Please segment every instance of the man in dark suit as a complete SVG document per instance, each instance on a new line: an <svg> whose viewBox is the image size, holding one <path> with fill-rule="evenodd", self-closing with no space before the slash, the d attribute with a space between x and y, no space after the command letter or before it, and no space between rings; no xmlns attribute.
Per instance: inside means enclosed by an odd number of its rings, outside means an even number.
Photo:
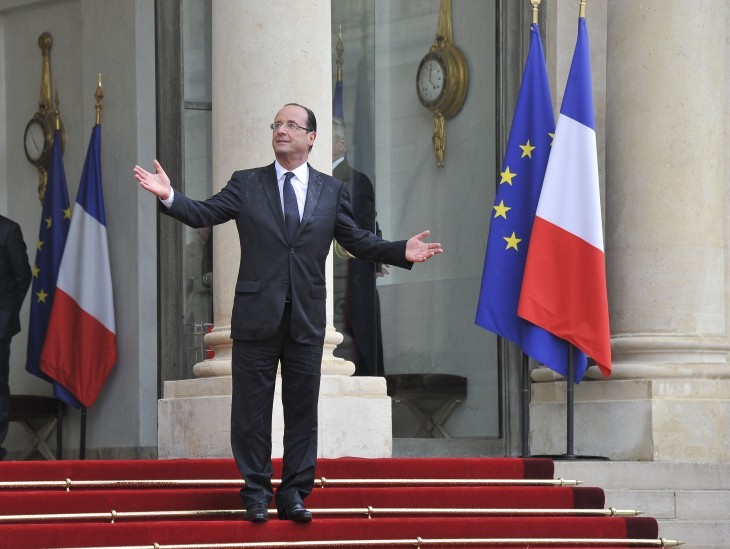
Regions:
<svg viewBox="0 0 730 549"><path fill-rule="evenodd" d="M21 306L32 280L32 273L27 254L26 247L19 225L13 221L0 215L0 461L6 456L6 450L1 446L8 432L10 404L9 371L10 345L12 337L20 331L20 325L19 314Z"/></svg>
<svg viewBox="0 0 730 549"><path fill-rule="evenodd" d="M135 165L133 174L141 187L159 197L166 213L192 227L211 226L235 219L240 240L241 256L231 319L232 373L231 443L234 457L246 484L241 492L246 520L261 522L268 520L268 505L272 499L271 424L277 365L281 361L282 399L284 414L284 448L282 478L275 500L279 518L299 522L311 522L311 514L302 503L313 487L317 452L317 413L322 352L326 326L326 287L325 262L334 238L354 256L410 269L413 262L423 262L442 252L440 244L423 242L428 230L405 241L390 243L357 226L344 183L313 169L306 161L316 138L316 119L312 110L297 104L287 104L278 112L271 126L275 162L268 166L235 172L223 190L205 201L195 201L172 189L170 182L160 164L154 160L155 174Z"/></svg>
<svg viewBox="0 0 730 549"><path fill-rule="evenodd" d="M341 329L352 337L351 359L356 367L355 375L366 376L385 376L384 370L379 297L376 286L376 276L384 269L383 265L360 259L348 257L345 296L344 324ZM348 190L355 219L359 227L381 236L376 220L375 196L374 187L367 175L351 167L346 158L347 146L344 121L338 118L333 118L333 177L344 182Z"/></svg>

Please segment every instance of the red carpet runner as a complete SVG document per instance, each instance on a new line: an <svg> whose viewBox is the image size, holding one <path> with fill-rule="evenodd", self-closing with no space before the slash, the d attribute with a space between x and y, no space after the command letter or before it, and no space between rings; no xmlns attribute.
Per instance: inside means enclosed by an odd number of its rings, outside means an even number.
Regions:
<svg viewBox="0 0 730 549"><path fill-rule="evenodd" d="M15 549L113 547L198 547L224 543L226 548L324 547L521 547L533 549L551 547L662 547L655 519L635 516L614 516L604 508L603 490L553 480L553 462L545 459L436 459L371 459L345 458L318 460L318 485L305 503L315 517L310 525L276 520L275 512L267 524L253 524L243 521L239 495L240 479L233 460L0 462L0 547ZM280 460L275 460L275 479L280 477Z"/></svg>

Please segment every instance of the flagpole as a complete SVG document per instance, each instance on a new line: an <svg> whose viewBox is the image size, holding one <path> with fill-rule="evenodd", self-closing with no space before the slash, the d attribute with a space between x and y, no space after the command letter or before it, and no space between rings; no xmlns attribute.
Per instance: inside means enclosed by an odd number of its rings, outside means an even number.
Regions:
<svg viewBox="0 0 730 549"><path fill-rule="evenodd" d="M98 126L101 122L101 118L102 102L104 96L102 86L102 76L99 72L98 78L98 82L96 91L94 95L96 102L95 106L96 114L96 123Z"/></svg>
<svg viewBox="0 0 730 549"><path fill-rule="evenodd" d="M529 433L530 429L530 412L531 390L531 385L529 363L529 357L522 351L521 358L521 370L522 374L521 385L521 404L522 420L521 424L522 446L522 457L530 457ZM542 0L530 0L532 7L532 24L539 24L539 7Z"/></svg>
<svg viewBox="0 0 730 549"><path fill-rule="evenodd" d="M81 406L80 444L79 459L85 461L86 439L87 411L87 406ZM98 126L101 122L102 101L104 96L102 86L102 76L99 72L97 87L94 96L96 101L95 104L95 122Z"/></svg>
<svg viewBox="0 0 730 549"><path fill-rule="evenodd" d="M539 22L538 17L539 11L538 13L538 8L541 2L541 0L530 0L530 1L532 5L532 23L534 24L538 24Z"/></svg>
<svg viewBox="0 0 730 549"><path fill-rule="evenodd" d="M561 455L544 455L535 457L548 457L557 460L575 460L579 459L594 460L606 460L609 458L601 456L576 455L574 449L574 429L575 407L576 359L576 354L580 355L577 348L570 342L566 340L567 347L566 398L566 453ZM586 0L579 0L579 20L585 19L586 11ZM533 22L536 22L535 4L535 0L531 0L533 4Z"/></svg>
<svg viewBox="0 0 730 549"><path fill-rule="evenodd" d="M568 374L567 383L566 406L566 454L564 459L569 460L575 460L576 458L574 451L574 398L575 376L574 353L574 348L572 344L568 342Z"/></svg>
<svg viewBox="0 0 730 549"><path fill-rule="evenodd" d="M57 415L56 440L57 444L56 455L57 460L63 460L63 424L64 406L64 402L60 399L56 399L57 403Z"/></svg>
<svg viewBox="0 0 730 549"><path fill-rule="evenodd" d="M521 356L522 375L521 386L522 421L521 425L522 443L522 457L530 457L529 437L530 425L530 411L531 387L529 365L529 357L523 352Z"/></svg>
<svg viewBox="0 0 730 549"><path fill-rule="evenodd" d="M85 460L86 438L86 428L87 408L84 406L82 406L81 411L81 422L80 439L80 443L79 460Z"/></svg>

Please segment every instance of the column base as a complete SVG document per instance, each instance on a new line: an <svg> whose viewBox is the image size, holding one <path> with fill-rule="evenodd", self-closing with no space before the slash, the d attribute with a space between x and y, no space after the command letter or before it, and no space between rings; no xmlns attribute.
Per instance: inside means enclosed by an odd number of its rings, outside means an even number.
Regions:
<svg viewBox="0 0 730 549"><path fill-rule="evenodd" d="M727 463L730 459L730 379L716 371L711 378L704 378L695 370L695 377L640 379L630 378L595 381L587 379L575 387L574 426L574 454L579 455L599 455L614 460L715 463ZM566 450L566 380L544 380L544 375L533 376L545 382L533 382L530 412L530 444L532 454L564 454ZM669 365L643 365L648 369L666 370ZM683 365L685 372L692 373L692 365ZM729 366L724 364L723 374L728 373Z"/></svg>
<svg viewBox="0 0 730 549"><path fill-rule="evenodd" d="M318 457L390 457L392 453L392 430L391 401L387 394L385 378L371 377L348 377L340 375L322 375L319 404L319 432ZM165 382L163 398L158 401L158 454L160 459L183 458L231 458L230 437L231 376L220 376L187 380ZM272 457L281 457L283 453L283 415L281 401L280 377L278 377L274 404L272 438Z"/></svg>

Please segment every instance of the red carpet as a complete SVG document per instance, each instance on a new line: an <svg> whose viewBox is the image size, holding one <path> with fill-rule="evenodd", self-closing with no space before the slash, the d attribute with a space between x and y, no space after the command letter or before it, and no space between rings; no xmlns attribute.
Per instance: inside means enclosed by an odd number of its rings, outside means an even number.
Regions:
<svg viewBox="0 0 730 549"><path fill-rule="evenodd" d="M423 547L656 547L658 531L655 519L632 516L596 516L604 508L604 492L598 488L563 485L553 481L553 462L543 459L367 459L345 458L318 460L318 486L305 503L315 517L311 524L302 525L272 518L266 525L243 522L239 496L240 478L232 460L0 462L0 547L12 549L129 546L139 547L172 546L200 547L205 544L234 544L226 547L292 547L291 542L309 542L308 547L360 547L353 540L368 541L370 547L417 547L421 537ZM197 480L197 486L178 487L174 481ZM279 478L280 460L275 461L275 478ZM78 485L99 480L101 485Z"/></svg>

